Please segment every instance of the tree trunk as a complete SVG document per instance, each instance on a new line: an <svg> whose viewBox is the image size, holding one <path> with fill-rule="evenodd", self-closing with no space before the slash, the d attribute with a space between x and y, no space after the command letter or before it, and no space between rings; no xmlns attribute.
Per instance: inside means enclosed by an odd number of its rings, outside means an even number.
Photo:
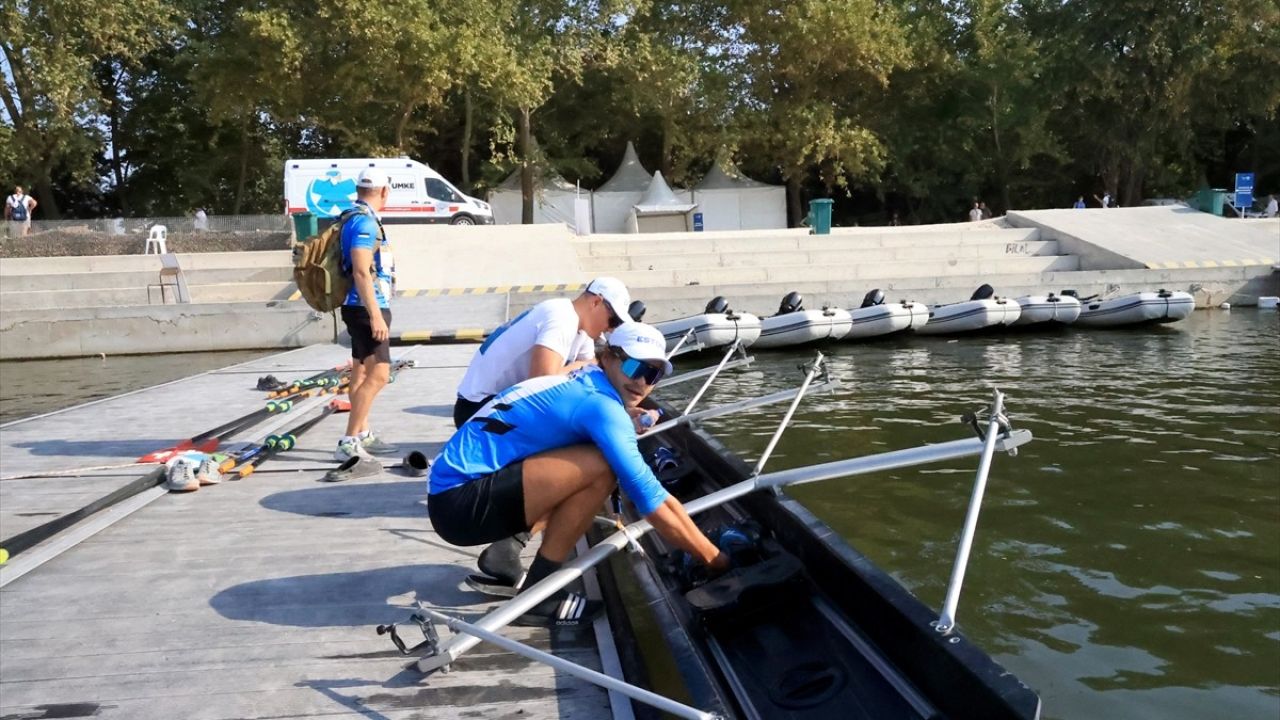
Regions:
<svg viewBox="0 0 1280 720"><path fill-rule="evenodd" d="M403 152L405 148L405 137L407 130L407 126L411 118L414 107L416 103L409 101L403 107L397 120L395 131L395 143L397 150Z"/></svg>
<svg viewBox="0 0 1280 720"><path fill-rule="evenodd" d="M246 122L242 135L242 146L240 157L239 168L236 191L232 212L233 215L240 215L242 206L244 193L247 182L247 169L249 154L249 140L248 123Z"/></svg>
<svg viewBox="0 0 1280 720"><path fill-rule="evenodd" d="M531 160L531 109L522 106L519 111L518 145L521 162L522 216L522 224L533 224L534 220L533 210L534 190L534 170Z"/></svg>
<svg viewBox="0 0 1280 720"><path fill-rule="evenodd" d="M669 118L663 117L663 129L660 165L660 169L664 177L669 184L671 181L673 166L672 153L672 144L671 137L673 130L674 124Z"/></svg>
<svg viewBox="0 0 1280 720"><path fill-rule="evenodd" d="M469 169L469 162L473 129L473 106L472 99L469 89L464 89L464 124L461 148L461 182L467 193L473 193L474 189L471 184Z"/></svg>
<svg viewBox="0 0 1280 720"><path fill-rule="evenodd" d="M786 181L788 212L788 221L789 227L799 227L804 216L802 210L800 194L800 184L798 178L788 177Z"/></svg>
<svg viewBox="0 0 1280 720"><path fill-rule="evenodd" d="M993 143L995 152L997 179L1003 208L1006 212L1011 206L1008 189L1007 166L1001 142L998 110L999 104L999 86L993 86L990 101Z"/></svg>
<svg viewBox="0 0 1280 720"><path fill-rule="evenodd" d="M53 193L51 177L51 166L47 165L41 169L40 177L36 181L35 186L38 203L37 211L43 214L45 220L56 220L61 219L61 213Z"/></svg>

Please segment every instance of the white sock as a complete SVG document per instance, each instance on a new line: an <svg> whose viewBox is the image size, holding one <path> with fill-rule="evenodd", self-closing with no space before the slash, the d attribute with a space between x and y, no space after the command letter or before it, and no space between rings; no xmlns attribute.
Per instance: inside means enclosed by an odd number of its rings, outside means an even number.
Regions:
<svg viewBox="0 0 1280 720"><path fill-rule="evenodd" d="M340 440L338 444L340 445L346 442L351 441L356 441L359 439L354 436L343 436Z"/></svg>
<svg viewBox="0 0 1280 720"><path fill-rule="evenodd" d="M372 434L371 430L360 431L356 437L361 440L368 438Z"/></svg>

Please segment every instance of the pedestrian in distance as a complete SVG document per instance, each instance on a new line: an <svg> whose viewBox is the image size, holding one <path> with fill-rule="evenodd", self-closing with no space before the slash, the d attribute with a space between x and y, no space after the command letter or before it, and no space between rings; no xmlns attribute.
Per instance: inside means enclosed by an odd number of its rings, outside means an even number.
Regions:
<svg viewBox="0 0 1280 720"><path fill-rule="evenodd" d="M390 380L390 276L383 263L383 254L390 249L378 214L386 205L391 185L386 172L376 168L366 168L358 175L355 211L345 222L341 231L342 268L350 272L352 287L341 310L341 316L351 337L352 363L349 394L351 407L345 435L339 440L334 455L341 463L358 456L369 460L372 455L389 455L398 452L397 448L382 441L369 427L369 416L375 398Z"/></svg>
<svg viewBox="0 0 1280 720"><path fill-rule="evenodd" d="M476 351L458 388L454 411L455 427L461 428L500 391L532 378L573 372L594 360L595 341L607 331L633 319L628 314L631 301L625 285L614 277L599 277L592 280L576 299L559 298L543 301L495 330ZM522 532L486 547L477 560L480 570L498 583L513 586L518 584L523 571L519 551L529 543L531 534ZM540 532L540 527L533 527L532 533Z"/></svg>
<svg viewBox="0 0 1280 720"><path fill-rule="evenodd" d="M194 230L200 232L208 230L208 217L205 209L202 207L195 210L193 224Z"/></svg>
<svg viewBox="0 0 1280 720"><path fill-rule="evenodd" d="M979 202L975 201L968 215L971 222L977 222L983 220L983 214Z"/></svg>
<svg viewBox="0 0 1280 720"><path fill-rule="evenodd" d="M981 211L981 218L985 220L986 219L991 219L994 215L985 202L979 202L979 208Z"/></svg>
<svg viewBox="0 0 1280 720"><path fill-rule="evenodd" d="M1105 191L1101 197L1094 195L1095 200L1099 203L1102 208L1107 208L1114 207L1114 201L1109 191Z"/></svg>
<svg viewBox="0 0 1280 720"><path fill-rule="evenodd" d="M31 217L38 203L35 199L25 193L23 187L15 186L14 193L7 198L5 206L5 218L8 223L8 235L12 238L24 237L29 234Z"/></svg>
<svg viewBox="0 0 1280 720"><path fill-rule="evenodd" d="M1269 200L1264 209L1263 216L1267 218L1275 218L1280 210L1280 203L1278 203L1276 196L1273 194L1269 196Z"/></svg>
<svg viewBox="0 0 1280 720"><path fill-rule="evenodd" d="M1077 197L1077 199L1073 205L1073 209L1085 209L1086 207L1084 199L1082 195Z"/></svg>
<svg viewBox="0 0 1280 720"><path fill-rule="evenodd" d="M586 366L570 374L554 374L530 379L500 392L448 441L431 466L427 508L432 526L444 541L460 546L477 546L545 525L542 543L518 590L523 592L561 567L614 488L618 486L667 542L718 573L728 568L730 558L695 525L681 503L667 492L643 459L638 446L635 414L658 381L672 372L665 355L665 337L654 327L639 323L626 323L611 332L598 364ZM563 590L540 603L515 622L526 625L576 625L590 623L602 604Z"/></svg>

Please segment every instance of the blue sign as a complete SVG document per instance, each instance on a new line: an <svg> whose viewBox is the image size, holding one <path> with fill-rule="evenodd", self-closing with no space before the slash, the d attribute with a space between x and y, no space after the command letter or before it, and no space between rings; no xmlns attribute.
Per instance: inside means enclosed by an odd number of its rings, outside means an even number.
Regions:
<svg viewBox="0 0 1280 720"><path fill-rule="evenodd" d="M704 220L703 213L698 212L693 214L693 230L699 232L704 231Z"/></svg>
<svg viewBox="0 0 1280 720"><path fill-rule="evenodd" d="M1253 204L1254 173L1237 173L1235 177L1235 207L1240 208L1251 208Z"/></svg>

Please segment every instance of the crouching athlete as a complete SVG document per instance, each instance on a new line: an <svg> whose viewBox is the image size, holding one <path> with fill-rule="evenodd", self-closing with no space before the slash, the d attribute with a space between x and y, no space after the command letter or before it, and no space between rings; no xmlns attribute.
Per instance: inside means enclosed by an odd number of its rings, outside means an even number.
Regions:
<svg viewBox="0 0 1280 720"><path fill-rule="evenodd" d="M465 547L495 542L545 522L544 540L519 589L524 591L559 568L617 485L663 538L719 573L729 567L729 559L694 523L680 502L665 490L641 456L631 413L672 368L665 358L665 339L654 327L638 323L625 323L612 332L598 366L589 366L571 374L543 376L524 381L497 394L448 441L432 465L427 509L434 529L446 542ZM602 604L563 590L540 603L516 622L525 625L574 625L592 621Z"/></svg>

